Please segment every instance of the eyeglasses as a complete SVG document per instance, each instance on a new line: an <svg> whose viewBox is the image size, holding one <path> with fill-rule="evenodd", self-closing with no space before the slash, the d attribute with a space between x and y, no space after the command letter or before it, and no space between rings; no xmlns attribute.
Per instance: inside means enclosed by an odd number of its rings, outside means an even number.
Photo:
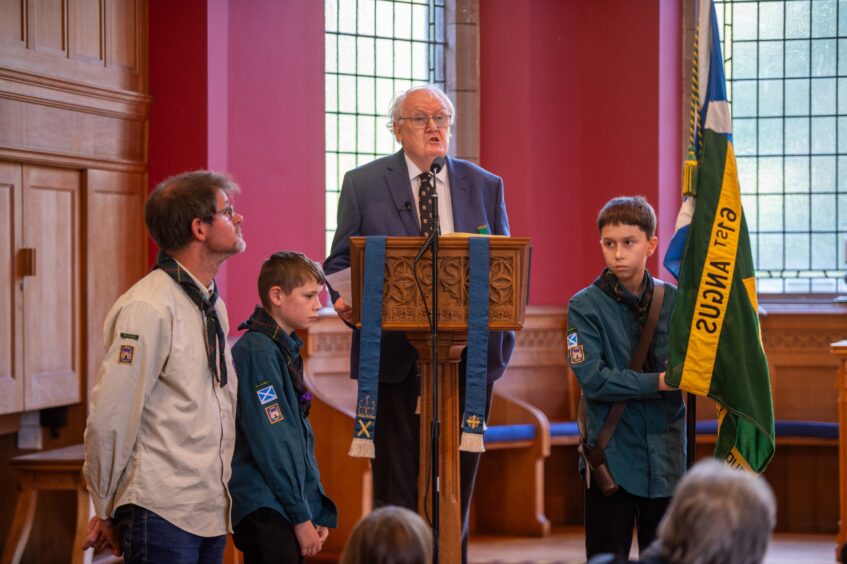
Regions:
<svg viewBox="0 0 847 564"><path fill-rule="evenodd" d="M433 116L429 116L421 114L417 114L409 117L400 117L399 120L409 120L413 126L413 127L421 129L426 127L430 119L435 123L436 128L445 128L449 126L451 121L451 115L447 114L440 114Z"/></svg>
<svg viewBox="0 0 847 564"><path fill-rule="evenodd" d="M234 209L232 205L229 205L222 209L223 210L218 210L213 213L212 216L222 214L231 221L234 217L235 213Z"/></svg>

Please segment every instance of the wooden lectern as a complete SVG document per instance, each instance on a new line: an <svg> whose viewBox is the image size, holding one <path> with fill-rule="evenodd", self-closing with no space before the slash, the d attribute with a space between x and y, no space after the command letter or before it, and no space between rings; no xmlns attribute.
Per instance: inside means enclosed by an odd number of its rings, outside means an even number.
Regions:
<svg viewBox="0 0 847 564"><path fill-rule="evenodd" d="M450 563L461 561L460 479L459 467L460 413L458 390L458 370L461 352L467 344L468 304L468 236L444 236L439 239L438 325L439 329L439 411L441 426L439 457L440 488L439 493L439 562ZM423 298L418 291L415 281L416 273L429 308L431 302L431 257L428 252L419 262L415 270L413 260L426 238L420 237L388 237L386 247L382 328L387 331L404 331L418 352L421 365L421 417L420 468L418 480L418 511L428 522L431 508L429 475L430 458L429 454L431 410L432 342ZM489 329L494 330L519 330L523 327L528 291L529 261L529 238L492 237L490 243ZM351 269L354 321L360 327L364 264L365 237L351 237Z"/></svg>

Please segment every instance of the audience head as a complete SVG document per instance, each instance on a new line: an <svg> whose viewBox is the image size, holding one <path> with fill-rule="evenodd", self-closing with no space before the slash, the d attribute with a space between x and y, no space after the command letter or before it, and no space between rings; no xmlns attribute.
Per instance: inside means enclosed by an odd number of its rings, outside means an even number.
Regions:
<svg viewBox="0 0 847 564"><path fill-rule="evenodd" d="M373 511L356 525L341 556L341 564L430 564L432 560L432 535L430 527L417 513L405 508L394 506L386 506Z"/></svg>
<svg viewBox="0 0 847 564"><path fill-rule="evenodd" d="M397 95L394 99L390 108L388 125L397 140L402 146L405 154L423 171L428 171L433 159L447 155L451 138L451 126L455 117L455 108L447 95L435 85L428 84L411 88Z"/></svg>
<svg viewBox="0 0 847 564"><path fill-rule="evenodd" d="M597 221L598 231L602 232L603 228L608 225L629 225L638 227L646 234L647 239L651 239L655 233L657 222L655 211L643 196L627 197L623 196L614 198L605 204L598 214Z"/></svg>
<svg viewBox="0 0 847 564"><path fill-rule="evenodd" d="M211 228L217 222L224 222L229 228L213 234L209 241L216 250L228 255L243 251L245 246L238 227L243 220L242 216L233 211L230 197L239 192L239 187L226 175L204 170L198 170L170 177L159 184L150 195L145 205L145 221L149 232L158 246L165 252L179 251L194 241L197 229Z"/></svg>
<svg viewBox="0 0 847 564"><path fill-rule="evenodd" d="M765 479L743 471L733 469L717 460L705 460L695 465L683 478L659 527L656 542L647 550L647 555L656 556L669 564L756 564L763 561L776 519L775 498Z"/></svg>

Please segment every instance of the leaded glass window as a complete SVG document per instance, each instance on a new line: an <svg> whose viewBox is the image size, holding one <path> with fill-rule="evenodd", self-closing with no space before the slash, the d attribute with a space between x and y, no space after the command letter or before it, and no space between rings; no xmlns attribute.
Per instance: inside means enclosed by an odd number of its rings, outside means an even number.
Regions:
<svg viewBox="0 0 847 564"><path fill-rule="evenodd" d="M758 290L764 293L830 293L847 291L844 279L847 248L847 0L716 0L733 120L734 140L742 194L758 276Z"/></svg>
<svg viewBox="0 0 847 564"><path fill-rule="evenodd" d="M362 164L397 151L399 147L386 126L388 108L395 93L416 84L429 83L445 86L445 0L325 0L325 113L326 125L326 249L328 254L336 226L336 212L341 183L345 172Z"/></svg>

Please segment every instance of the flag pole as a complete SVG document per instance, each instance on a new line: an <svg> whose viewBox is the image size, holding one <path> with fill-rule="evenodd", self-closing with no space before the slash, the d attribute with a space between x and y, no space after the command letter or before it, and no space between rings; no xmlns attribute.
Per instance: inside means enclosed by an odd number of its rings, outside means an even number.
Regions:
<svg viewBox="0 0 847 564"><path fill-rule="evenodd" d="M682 192L683 198L697 195L697 178L698 156L695 148L699 146L701 132L700 115L701 107L700 100L699 67L699 42L700 24L699 18L695 26L694 43L692 53L692 72L689 123L689 145L683 165L683 183ZM696 454L696 395L688 391L686 395L687 441L687 470L694 465Z"/></svg>
<svg viewBox="0 0 847 564"><path fill-rule="evenodd" d="M690 469L694 465L696 452L696 395L690 392L686 394L687 440L687 469Z"/></svg>

